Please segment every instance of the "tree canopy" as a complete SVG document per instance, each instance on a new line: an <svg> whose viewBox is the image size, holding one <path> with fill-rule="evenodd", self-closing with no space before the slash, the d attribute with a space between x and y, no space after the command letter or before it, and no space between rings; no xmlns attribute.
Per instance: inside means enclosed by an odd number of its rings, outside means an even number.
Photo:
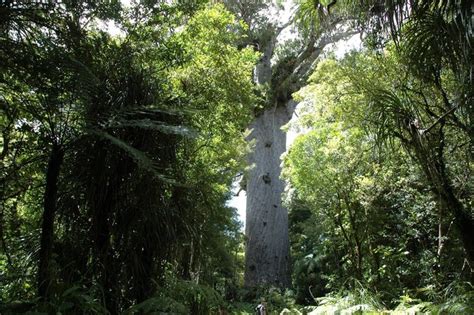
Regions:
<svg viewBox="0 0 474 315"><path fill-rule="evenodd" d="M0 5L0 314L251 314L260 302L270 314L282 312L381 312L390 308L401 312L468 313L474 312L474 210L473 22L471 1L380 0L202 1L105 1L3 1ZM241 185L249 197L246 236L236 210L228 206L236 178L243 178ZM328 46L359 33L363 47L337 59ZM285 153L287 129L298 130L299 135Z"/></svg>

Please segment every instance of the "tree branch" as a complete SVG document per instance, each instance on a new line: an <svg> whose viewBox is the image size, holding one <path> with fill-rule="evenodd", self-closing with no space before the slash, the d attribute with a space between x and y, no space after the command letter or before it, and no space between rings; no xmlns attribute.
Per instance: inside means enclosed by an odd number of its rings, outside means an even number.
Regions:
<svg viewBox="0 0 474 315"><path fill-rule="evenodd" d="M359 31L351 30L345 30L347 31L338 32L334 34L329 34L321 37L318 42L314 39L311 40L306 48L298 57L298 65L293 72L291 76L296 76L301 78L305 82L310 72L314 67L314 63L319 56L327 45L335 43L350 36L354 35L359 33ZM334 28L337 25L333 25Z"/></svg>
<svg viewBox="0 0 474 315"><path fill-rule="evenodd" d="M432 124L426 129L420 130L421 134L426 134L432 130L436 125L444 121L446 117L455 111L458 107L459 106L454 106L442 115Z"/></svg>

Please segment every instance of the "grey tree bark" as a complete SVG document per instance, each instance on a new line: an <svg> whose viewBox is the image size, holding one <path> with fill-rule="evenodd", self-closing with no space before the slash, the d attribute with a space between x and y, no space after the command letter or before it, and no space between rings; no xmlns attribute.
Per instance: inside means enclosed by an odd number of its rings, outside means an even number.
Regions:
<svg viewBox="0 0 474 315"><path fill-rule="evenodd" d="M247 198L246 221L245 286L251 287L259 285L271 285L279 287L289 287L291 283L289 239L288 230L288 211L282 204L282 195L286 184L280 179L281 169L281 156L286 150L286 133L280 129L289 122L296 106L291 95L305 84L311 70L314 66L316 60L326 46L354 33L345 31L334 34L330 34L336 27L338 20L327 25L328 35L315 34L295 57L295 61L287 76L279 78L280 82L272 82L272 66L271 62L278 36L284 27L267 26L272 33L264 43L260 42L258 46L262 56L255 70L255 82L259 85L269 84L272 90L270 94L279 96L273 100L274 104L268 104L262 114L256 116L250 127L251 132L247 139L255 145L248 157L249 167L246 186Z"/></svg>
<svg viewBox="0 0 474 315"><path fill-rule="evenodd" d="M281 129L291 118L295 106L282 106L276 103L273 107L265 109L262 114L256 117L250 126L251 132L247 139L253 146L252 150L248 157L249 167L246 186L247 195L245 273L245 286L268 285L273 285L281 287L287 287L291 284L290 271L290 260L288 226L288 210L282 206L282 196L285 184L280 178L281 168L281 156L286 150L286 133ZM261 49L263 54L255 69L255 84L270 84L272 75L271 60L279 31L277 30Z"/></svg>
<svg viewBox="0 0 474 315"><path fill-rule="evenodd" d="M289 107L278 106L265 110L263 114L256 118L251 126L252 130L248 140L254 142L254 148L249 157L250 169L248 173L247 190L247 210L246 233L247 240L245 258L245 286L251 286L266 284L287 287L291 284L290 273L290 261L288 227L288 211L282 204L281 196L284 190L284 182L280 179L281 165L281 155L286 151L286 133L280 129L290 120L294 108L293 101Z"/></svg>

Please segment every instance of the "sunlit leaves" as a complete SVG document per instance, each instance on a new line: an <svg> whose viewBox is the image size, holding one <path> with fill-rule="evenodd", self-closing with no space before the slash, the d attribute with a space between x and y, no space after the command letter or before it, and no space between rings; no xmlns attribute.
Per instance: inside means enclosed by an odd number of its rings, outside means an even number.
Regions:
<svg viewBox="0 0 474 315"><path fill-rule="evenodd" d="M437 204L430 194L430 185L424 181L421 170L424 164L410 165L410 159L400 147L400 141L406 145L415 141L410 126L427 129L443 111L443 97L439 87L412 76L406 63L391 46L381 53L362 52L350 54L340 61L330 59L319 63L307 86L300 90L296 96L302 103L296 125L306 132L297 138L285 159L286 167L284 173L294 189L292 211L300 211L301 204L311 210L312 216L298 223L297 243L305 246L294 248L297 253L326 253L317 260L319 268L328 273L326 285L332 288L338 287L338 280L355 276L376 287L392 287L395 276L408 286L413 285L410 276L414 270L409 257L420 257L427 275L436 261L435 226ZM456 85L450 71L444 71L441 82L448 98L454 95ZM336 259L342 264L338 274L325 267L325 259ZM421 252L416 250L412 246L427 238L432 246ZM452 172L463 174L455 165L463 164L462 159L448 164ZM446 141L458 141L460 134L453 133L447 130ZM398 242L389 237L394 233L399 234ZM456 152L455 142L445 142ZM380 147L380 143L392 143L390 147ZM460 248L455 246L448 250L455 252ZM434 141L431 147L441 146ZM381 277L387 281L380 282ZM342 247L343 253L338 252Z"/></svg>
<svg viewBox="0 0 474 315"><path fill-rule="evenodd" d="M214 6L198 12L176 36L174 40L179 41L184 48L187 62L180 67L169 72L176 92L184 97L188 102L187 107L200 110L191 116L191 126L197 130L199 135L196 141L193 158L199 165L205 161L206 167L212 176L225 175L223 183L235 172L238 166L242 166L245 145L242 133L250 121L255 100L253 94L252 71L257 58L256 54L251 48L238 49L237 44L246 26L237 20L221 6ZM203 165L199 167L201 175Z"/></svg>
<svg viewBox="0 0 474 315"><path fill-rule="evenodd" d="M223 115L219 118L238 118L236 113L244 114L249 112L253 105L251 80L253 67L256 61L256 55L250 47L240 50L235 45L242 34L241 30L245 28L243 24L236 21L232 15L220 6L217 6L197 13L181 33L177 35L183 46L190 61L180 69L173 74L178 89L193 97L192 101L194 106L214 112L214 115Z"/></svg>

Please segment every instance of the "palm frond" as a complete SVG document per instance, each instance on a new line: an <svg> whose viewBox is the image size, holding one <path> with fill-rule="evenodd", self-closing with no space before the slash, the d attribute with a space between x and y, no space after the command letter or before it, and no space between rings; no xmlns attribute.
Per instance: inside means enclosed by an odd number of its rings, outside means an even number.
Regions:
<svg viewBox="0 0 474 315"><path fill-rule="evenodd" d="M144 152L137 149L133 147L124 141L118 138L103 130L95 129L87 129L88 133L95 135L107 140L112 144L121 149L131 157L135 162L138 166L144 170L151 172L156 178L166 183L174 185L180 185L175 180L164 175L160 171L160 169L153 160L148 157Z"/></svg>
<svg viewBox="0 0 474 315"><path fill-rule="evenodd" d="M462 45L458 42L459 34L459 30L453 21L449 22L444 19L439 13L425 13L422 17L413 20L408 23L405 33L405 40L401 51L414 69L421 74L427 74L438 73L443 65L447 65L451 68L456 71L462 63L464 55Z"/></svg>
<svg viewBox="0 0 474 315"><path fill-rule="evenodd" d="M107 122L103 127L108 128L126 128L130 127L151 130L156 130L166 134L170 134L184 136L193 138L197 136L196 132L189 128L185 126L181 125L170 125L166 123L146 118L144 119L133 119L127 120L121 119Z"/></svg>

